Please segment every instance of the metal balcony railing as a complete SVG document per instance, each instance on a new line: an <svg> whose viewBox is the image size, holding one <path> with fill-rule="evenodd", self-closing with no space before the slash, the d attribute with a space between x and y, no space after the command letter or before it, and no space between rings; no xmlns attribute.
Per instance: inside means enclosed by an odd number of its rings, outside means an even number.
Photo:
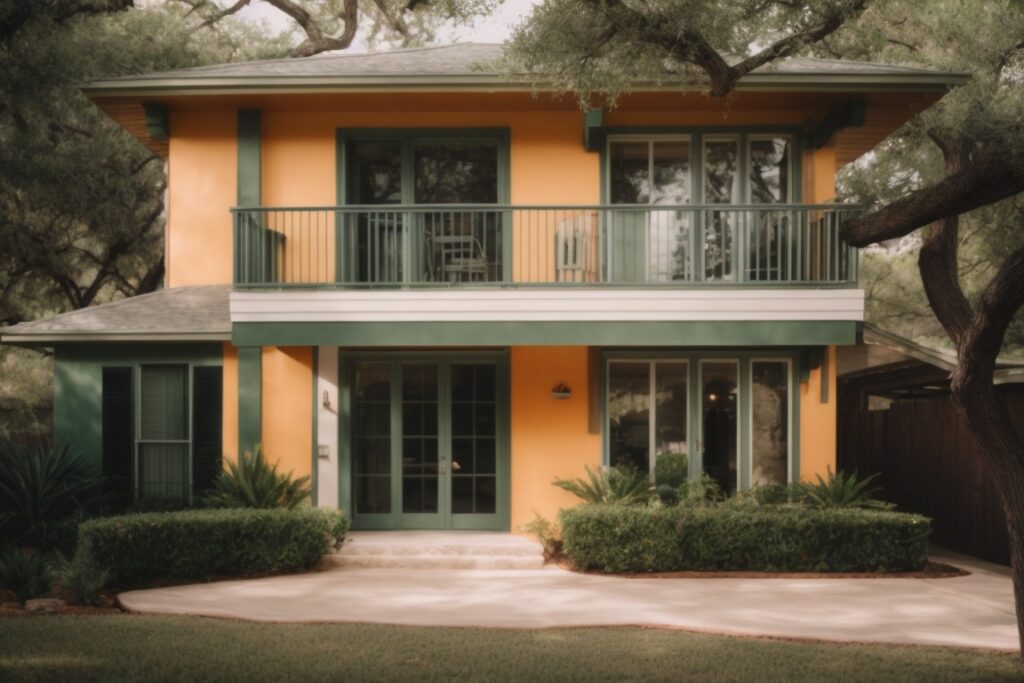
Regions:
<svg viewBox="0 0 1024 683"><path fill-rule="evenodd" d="M238 288L446 287L464 286L696 286L700 285L855 286L857 281L857 250L843 243L839 235L842 222L859 210L851 205L651 205L539 206L481 205L416 205L234 208L234 281Z"/></svg>

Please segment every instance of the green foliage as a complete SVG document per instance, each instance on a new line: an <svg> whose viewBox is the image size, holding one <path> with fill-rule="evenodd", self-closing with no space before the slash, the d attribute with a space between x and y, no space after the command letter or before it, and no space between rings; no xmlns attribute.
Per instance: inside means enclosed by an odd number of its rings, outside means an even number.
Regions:
<svg viewBox="0 0 1024 683"><path fill-rule="evenodd" d="M557 525L549 520L541 516L535 512L533 520L521 526L519 530L536 536L544 550L545 558L550 560L560 554L561 546L560 532Z"/></svg>
<svg viewBox="0 0 1024 683"><path fill-rule="evenodd" d="M90 520L80 527L78 554L101 571L109 571L109 579L121 585L134 585L154 579L203 580L226 576L241 576L307 570L315 566L323 556L341 543L349 527L349 520L340 511L308 508L299 510L256 510L250 509L194 510L164 513L143 513Z"/></svg>
<svg viewBox="0 0 1024 683"><path fill-rule="evenodd" d="M656 485L656 492L659 499L664 506L673 506L678 504L680 500L680 493L679 488L664 484Z"/></svg>
<svg viewBox="0 0 1024 683"><path fill-rule="evenodd" d="M802 502L808 505L821 508L861 508L890 509L894 507L892 504L875 498L881 488L870 486L879 475L876 474L861 480L855 472L848 474L842 472L834 473L829 468L827 481L817 474L816 483L800 483L797 488L802 497Z"/></svg>
<svg viewBox="0 0 1024 683"><path fill-rule="evenodd" d="M111 572L102 568L90 555L79 553L70 561L59 555L53 574L60 586L73 594L78 602L86 605L99 606L103 604L101 593L102 589L110 583Z"/></svg>
<svg viewBox="0 0 1024 683"><path fill-rule="evenodd" d="M922 516L886 511L855 509L821 509L784 505L748 509L728 506L659 508L600 505L588 505L560 511L564 553L579 568L610 572L722 571L817 572L892 572L921 570L927 559L930 520Z"/></svg>
<svg viewBox="0 0 1024 683"><path fill-rule="evenodd" d="M781 485L771 484L755 486L743 491L738 492L733 496L723 501L726 505L752 507L768 505L782 505L802 502L803 495L799 484Z"/></svg>
<svg viewBox="0 0 1024 683"><path fill-rule="evenodd" d="M28 600L46 595L50 589L50 568L43 553L27 553L12 547L7 547L0 555L0 589L7 590L15 593L17 600L22 603Z"/></svg>
<svg viewBox="0 0 1024 683"><path fill-rule="evenodd" d="M214 489L205 496L204 502L211 507L268 509L273 508L294 509L311 497L310 476L293 479L291 474L277 473L277 463L271 465L265 458L258 445L254 454L247 451L236 462L228 461L228 470L220 474L214 484Z"/></svg>
<svg viewBox="0 0 1024 683"><path fill-rule="evenodd" d="M617 467L603 468L596 471L587 466L586 471L587 478L565 479L557 479L552 483L557 487L567 491L589 504L638 505L650 501L654 490L647 475L637 470Z"/></svg>
<svg viewBox="0 0 1024 683"><path fill-rule="evenodd" d="M685 482L680 489L679 503L694 506L707 505L721 502L727 498L719 483L706 472L702 472L699 479Z"/></svg>
<svg viewBox="0 0 1024 683"><path fill-rule="evenodd" d="M667 486L678 489L687 481L688 473L688 460L686 454L672 453L665 453L656 456L654 471L655 483L656 487Z"/></svg>
<svg viewBox="0 0 1024 683"><path fill-rule="evenodd" d="M55 446L47 441L37 441L27 445L10 440L0 440L0 518L4 535L15 539L22 543L39 547L49 547L61 537L60 529L85 508L99 499L101 478L99 471L90 460L67 446Z"/></svg>

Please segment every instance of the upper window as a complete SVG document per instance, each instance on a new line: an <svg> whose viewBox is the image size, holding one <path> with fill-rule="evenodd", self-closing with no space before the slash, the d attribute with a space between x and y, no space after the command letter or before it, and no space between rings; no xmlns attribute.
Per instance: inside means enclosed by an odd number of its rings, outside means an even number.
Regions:
<svg viewBox="0 0 1024 683"><path fill-rule="evenodd" d="M765 203L784 203L792 201L793 145L791 136L783 134L700 133L680 136L652 135L611 136L608 143L608 197L611 204L643 204L682 205L692 203L722 204ZM699 152L699 160L694 154L695 147Z"/></svg>

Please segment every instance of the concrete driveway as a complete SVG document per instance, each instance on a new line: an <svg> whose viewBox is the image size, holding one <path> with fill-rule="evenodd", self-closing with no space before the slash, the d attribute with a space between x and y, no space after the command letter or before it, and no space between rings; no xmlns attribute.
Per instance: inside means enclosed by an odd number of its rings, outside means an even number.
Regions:
<svg viewBox="0 0 1024 683"><path fill-rule="evenodd" d="M554 568L515 570L336 569L316 573L240 581L231 581L128 592L119 595L124 608L135 612L199 615L277 622L347 622L437 626L519 628L637 625L688 629L725 634L867 642L940 645L1017 651L1018 645L1011 581L1005 568L960 558L935 558L971 570L971 576L937 579L635 579L579 574Z"/></svg>

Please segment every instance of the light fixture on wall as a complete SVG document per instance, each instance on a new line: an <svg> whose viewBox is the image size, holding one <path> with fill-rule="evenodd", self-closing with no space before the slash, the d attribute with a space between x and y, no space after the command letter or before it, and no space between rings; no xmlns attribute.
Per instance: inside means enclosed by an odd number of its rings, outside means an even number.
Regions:
<svg viewBox="0 0 1024 683"><path fill-rule="evenodd" d="M556 399L567 399L572 397L572 390L564 383L559 383L551 390L552 397Z"/></svg>
<svg viewBox="0 0 1024 683"><path fill-rule="evenodd" d="M330 410L332 406L331 403L330 396L328 390L323 390L322 405L324 409Z"/></svg>

